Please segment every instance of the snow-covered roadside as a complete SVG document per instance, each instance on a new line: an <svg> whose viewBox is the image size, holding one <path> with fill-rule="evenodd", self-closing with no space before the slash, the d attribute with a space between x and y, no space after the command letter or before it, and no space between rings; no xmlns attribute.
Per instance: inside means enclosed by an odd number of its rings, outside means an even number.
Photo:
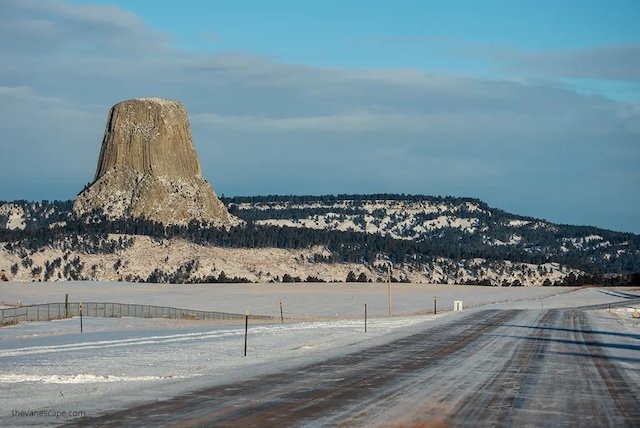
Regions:
<svg viewBox="0 0 640 428"><path fill-rule="evenodd" d="M137 320L84 318L85 333L78 333L79 319L70 319L47 323L31 323L3 328L0 353L0 399L4 412L0 416L0 426L10 426L61 422L43 418L17 418L11 414L16 410L33 411L46 409L82 411L92 415L142 402L170 397L187 391L277 370L292 369L299 365L373 344L389 335L406 334L418 325L437 320L447 315L370 319L364 333L364 320L335 320L278 324L249 325L248 356L244 357L244 326L202 326L196 327L174 326L166 329L167 320L160 320L164 325L152 330L153 320L146 320L145 328L136 328Z"/></svg>
<svg viewBox="0 0 640 428"><path fill-rule="evenodd" d="M362 298L386 309L386 294L376 289L343 289L327 285L317 288L288 290L287 303L303 312L318 295L321 306L315 308L314 315L345 313L350 317L315 321L260 324L249 324L248 355L244 357L244 325L218 324L211 322L156 319L114 318L84 318L84 333L79 333L79 318L48 322L28 323L0 328L0 399L3 411L0 415L0 426L59 424L66 420L53 417L20 417L13 415L13 411L80 411L89 416L139 403L170 397L186 392L280 370L291 370L301 365L375 345L428 328L438 328L477 309L426 315L395 317L380 317L369 319L365 334L362 313L357 317ZM476 304L514 300L489 306L499 308L547 309L625 301L628 289L587 289L545 297L533 288L502 289L502 294L493 294L497 288L469 287L463 289L465 302ZM276 297L267 291L263 294L256 289L249 293L243 284L216 290L227 299L234 295L243 295L243 302L257 308ZM407 292L403 299L393 300L397 313L412 313L416 304ZM602 328L608 331L627 331L609 314L602 313ZM440 298L449 300L457 296L458 289L440 289ZM132 298L126 294L115 294L106 286L110 301ZM190 303L201 301L200 288L193 288ZM160 301L171 297L170 289L155 297ZM425 289L418 288L414 300L424 299ZM344 306L345 296L353 296L354 306ZM188 289L181 288L179 293L184 300ZM36 300L35 296L22 296L23 301Z"/></svg>

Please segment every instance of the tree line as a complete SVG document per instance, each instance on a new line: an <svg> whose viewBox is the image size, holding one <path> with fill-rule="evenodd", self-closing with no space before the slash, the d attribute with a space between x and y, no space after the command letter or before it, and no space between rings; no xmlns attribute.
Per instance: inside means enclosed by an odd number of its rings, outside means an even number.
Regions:
<svg viewBox="0 0 640 428"><path fill-rule="evenodd" d="M489 207L478 199L416 195L377 194L376 195L268 196L222 198L232 212L245 220L245 224L228 229L211 227L195 222L184 225L165 225L142 218L109 220L98 210L79 219L71 215L72 201L37 202L15 201L10 203L23 207L27 220L25 230L0 228L0 239L8 250L27 249L33 251L49 246L91 253L112 253L133 244L129 238L109 239L108 234L144 235L159 239L184 239L198 244L240 248L270 248L301 249L316 246L326 247L332 253L328 256L316 255L313 261L332 263L339 262L372 263L380 258L385 258L394 263L428 264L440 257L456 260L482 258L491 261L508 260L517 263L541 264L554 262L592 274L640 272L640 236L583 226L549 225L542 227L539 220L510 214ZM450 204L459 216L472 216L478 219L483 231L472 233L456 227L445 227L423 231L416 239L395 239L389 235L324 229L285 227L255 224L258 219L275 218L301 219L332 212L339 216L349 216L357 224L365 219L361 203L379 200L440 203ZM588 235L598 235L611 243L609 247L580 243ZM345 200L352 201L348 207L306 207L303 205L319 202L327 204L337 203ZM239 203L258 204L285 204L284 209L258 207L239 209ZM521 238L516 245L491 245L496 240L507 242L515 231ZM438 214L429 213L416 213L417 224ZM515 229L508 226L513 219L531 221ZM369 214L381 219L388 214L381 209ZM402 223L407 213L394 214L393 221ZM473 203L482 210L467 211L467 203ZM408 237L413 232L408 228L404 232Z"/></svg>

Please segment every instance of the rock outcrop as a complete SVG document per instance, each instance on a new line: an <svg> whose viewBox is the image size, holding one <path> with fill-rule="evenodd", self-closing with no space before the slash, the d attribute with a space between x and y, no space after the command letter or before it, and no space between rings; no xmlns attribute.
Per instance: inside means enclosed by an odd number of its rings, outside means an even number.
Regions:
<svg viewBox="0 0 640 428"><path fill-rule="evenodd" d="M203 177L198 157L193 142L187 113L181 102L157 98L143 98L120 102L110 109L95 176L93 182L79 194L74 204L74 213L79 216L100 208L108 218L122 218L143 217L167 224L184 224L194 220L219 225L230 225L238 220L229 214L225 206L217 197L212 187Z"/></svg>

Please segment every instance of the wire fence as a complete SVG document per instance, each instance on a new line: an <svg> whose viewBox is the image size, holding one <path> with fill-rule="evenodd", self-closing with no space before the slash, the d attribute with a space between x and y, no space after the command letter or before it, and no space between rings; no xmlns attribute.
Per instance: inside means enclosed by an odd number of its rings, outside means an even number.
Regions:
<svg viewBox="0 0 640 428"><path fill-rule="evenodd" d="M106 302L82 302L83 316L108 318L113 317L160 318L198 320L245 320L246 315L240 314L211 311L194 310L160 306ZM0 309L0 325L14 324L25 321L45 321L68 318L80 315L80 302L52 303L22 306ZM248 315L251 320L272 320L273 316L257 315Z"/></svg>

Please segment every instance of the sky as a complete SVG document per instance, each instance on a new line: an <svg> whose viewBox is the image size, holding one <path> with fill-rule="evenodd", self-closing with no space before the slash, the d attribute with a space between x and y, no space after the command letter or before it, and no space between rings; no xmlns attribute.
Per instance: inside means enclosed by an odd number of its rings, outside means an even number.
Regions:
<svg viewBox="0 0 640 428"><path fill-rule="evenodd" d="M640 234L640 24L640 2L633 0L590 1L458 0L336 1L263 0L209 1L116 0L104 1L36 0L0 0L0 200L71 200L93 179L109 108L119 101L141 97L160 97L181 100L187 110L204 175L219 195L402 193L480 198L493 207L558 223L594 226Z"/></svg>

